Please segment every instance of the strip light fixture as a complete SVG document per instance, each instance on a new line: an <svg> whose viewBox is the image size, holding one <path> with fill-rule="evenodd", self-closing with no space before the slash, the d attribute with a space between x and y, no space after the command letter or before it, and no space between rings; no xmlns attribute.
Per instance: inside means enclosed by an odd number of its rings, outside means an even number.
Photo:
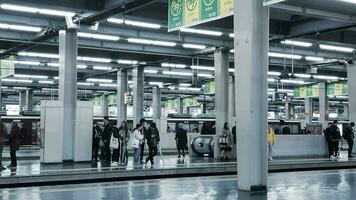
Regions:
<svg viewBox="0 0 356 200"><path fill-rule="evenodd" d="M145 71L144 69L144 73L151 74L156 74L159 72L156 70L150 70L146 69Z"/></svg>
<svg viewBox="0 0 356 200"><path fill-rule="evenodd" d="M54 84L54 81L48 80L42 80L37 82L40 84Z"/></svg>
<svg viewBox="0 0 356 200"><path fill-rule="evenodd" d="M179 86L184 87L189 87L193 84L187 83L180 83Z"/></svg>
<svg viewBox="0 0 356 200"><path fill-rule="evenodd" d="M178 90L185 91L183 90L189 91L193 91L197 92L201 91L201 88L197 88L185 87L179 87Z"/></svg>
<svg viewBox="0 0 356 200"><path fill-rule="evenodd" d="M181 28L180 31L183 32L190 33L199 34L206 35L215 36L219 36L223 35L223 33L218 31L203 30L201 29L185 28Z"/></svg>
<svg viewBox="0 0 356 200"><path fill-rule="evenodd" d="M85 80L88 82L96 82L107 83L111 83L114 81L110 79L99 79L93 78L89 78Z"/></svg>
<svg viewBox="0 0 356 200"><path fill-rule="evenodd" d="M269 70L268 75L275 76L280 76L281 74L281 72L278 72L270 71Z"/></svg>
<svg viewBox="0 0 356 200"><path fill-rule="evenodd" d="M116 62L119 64L121 64L134 65L138 64L138 61L134 60L126 60L120 59Z"/></svg>
<svg viewBox="0 0 356 200"><path fill-rule="evenodd" d="M14 64L25 65L39 65L42 63L35 61L13 61Z"/></svg>
<svg viewBox="0 0 356 200"><path fill-rule="evenodd" d="M18 31L29 32L39 32L43 29L42 28L33 26L22 25L18 25L10 24L0 23L0 29L5 29Z"/></svg>
<svg viewBox="0 0 356 200"><path fill-rule="evenodd" d="M33 75L19 74L14 74L14 77L17 78L26 78L41 79L48 79L48 76L38 75Z"/></svg>
<svg viewBox="0 0 356 200"><path fill-rule="evenodd" d="M15 82L20 83L31 83L34 81L32 80L28 80L14 79L4 78L6 79L1 79L2 82L14 82L17 83Z"/></svg>
<svg viewBox="0 0 356 200"><path fill-rule="evenodd" d="M298 60L302 59L302 56L301 55L287 54L273 52L269 52L268 55L270 57L280 58L293 59Z"/></svg>
<svg viewBox="0 0 356 200"><path fill-rule="evenodd" d="M146 28L157 29L161 28L161 25L159 24L144 22L137 21L131 20L125 20L117 18L110 18L106 20L109 21L107 22L118 24L124 24L132 26L141 27Z"/></svg>
<svg viewBox="0 0 356 200"><path fill-rule="evenodd" d="M339 77L333 76L318 75L314 75L313 78L323 80L339 80Z"/></svg>
<svg viewBox="0 0 356 200"><path fill-rule="evenodd" d="M165 46L172 47L176 46L176 43L174 42L159 41L144 39L132 38L128 38L128 42L133 43L145 44L150 45Z"/></svg>
<svg viewBox="0 0 356 200"><path fill-rule="evenodd" d="M296 41L292 40L285 40L280 42L283 44L296 46L305 47L311 47L313 44L309 42Z"/></svg>
<svg viewBox="0 0 356 200"><path fill-rule="evenodd" d="M59 55L57 54L40 53L35 52L19 52L18 54L19 56L34 57L46 58L50 58L59 59Z"/></svg>
<svg viewBox="0 0 356 200"><path fill-rule="evenodd" d="M187 43L183 44L183 48L196 49L200 49L201 50L206 48L206 46L204 45L188 44Z"/></svg>
<svg viewBox="0 0 356 200"><path fill-rule="evenodd" d="M77 85L82 86L94 86L94 83L82 82L78 82Z"/></svg>
<svg viewBox="0 0 356 200"><path fill-rule="evenodd" d="M210 71L215 71L215 68L214 67L204 66L200 66L195 65L191 66L191 69L203 70Z"/></svg>
<svg viewBox="0 0 356 200"><path fill-rule="evenodd" d="M106 83L102 83L98 85L101 87L117 87L117 84L110 84Z"/></svg>
<svg viewBox="0 0 356 200"><path fill-rule="evenodd" d="M198 77L211 78L214 76L211 74L198 74Z"/></svg>
<svg viewBox="0 0 356 200"><path fill-rule="evenodd" d="M78 55L77 60L82 61L97 62L104 63L108 63L112 62L112 59L105 58L89 57L85 57L79 56Z"/></svg>
<svg viewBox="0 0 356 200"><path fill-rule="evenodd" d="M321 57L307 56L305 58L307 61L320 62L324 61L324 58Z"/></svg>
<svg viewBox="0 0 356 200"><path fill-rule="evenodd" d="M149 82L149 85L152 85L163 86L163 82Z"/></svg>
<svg viewBox="0 0 356 200"><path fill-rule="evenodd" d="M82 32L78 32L78 37L91 39L102 40L115 41L119 41L120 39L120 37L111 35L101 34L88 33Z"/></svg>
<svg viewBox="0 0 356 200"><path fill-rule="evenodd" d="M319 45L320 49L332 51L334 51L348 53L352 53L355 49L347 47L343 47L330 45L321 44Z"/></svg>
<svg viewBox="0 0 356 200"><path fill-rule="evenodd" d="M284 79L280 81L283 83L298 84L305 84L305 82L300 80L292 80Z"/></svg>
<svg viewBox="0 0 356 200"><path fill-rule="evenodd" d="M166 75L170 75L185 76L193 76L193 73L185 72L170 71L163 71L162 73Z"/></svg>
<svg viewBox="0 0 356 200"><path fill-rule="evenodd" d="M230 33L229 36L230 38L234 38L234 33Z"/></svg>
<svg viewBox="0 0 356 200"><path fill-rule="evenodd" d="M162 63L161 66L163 67L178 68L186 68L186 65L182 64L178 64L168 63Z"/></svg>
<svg viewBox="0 0 356 200"><path fill-rule="evenodd" d="M96 70L108 71L112 70L112 67L100 66L93 66L93 69Z"/></svg>
<svg viewBox="0 0 356 200"><path fill-rule="evenodd" d="M19 12L34 13L46 15L59 16L64 16L62 17L68 16L72 17L76 15L75 14L74 12L62 11L60 11L52 9L45 9L32 7L15 5L11 4L1 4L0 7L1 9L15 11Z"/></svg>

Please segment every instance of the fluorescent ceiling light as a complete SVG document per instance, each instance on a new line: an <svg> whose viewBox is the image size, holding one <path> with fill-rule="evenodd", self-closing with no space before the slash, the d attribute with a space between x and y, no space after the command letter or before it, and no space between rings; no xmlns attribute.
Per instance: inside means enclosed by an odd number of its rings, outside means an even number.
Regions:
<svg viewBox="0 0 356 200"><path fill-rule="evenodd" d="M234 49L232 49L228 52L233 53L234 53Z"/></svg>
<svg viewBox="0 0 356 200"><path fill-rule="evenodd" d="M31 83L34 81L32 80L27 80L13 79L8 79L4 78L6 79L1 79L2 82L11 82L26 83Z"/></svg>
<svg viewBox="0 0 356 200"><path fill-rule="evenodd" d="M186 76L193 76L193 73L186 72L182 72L170 71L163 71L162 73L166 75L171 75Z"/></svg>
<svg viewBox="0 0 356 200"><path fill-rule="evenodd" d="M206 46L204 45L188 44L183 44L184 49L185 48L194 49L200 49L201 50L206 48Z"/></svg>
<svg viewBox="0 0 356 200"><path fill-rule="evenodd" d="M42 79L48 79L48 76L36 75L32 75L18 74L14 74L14 77L17 78L27 78Z"/></svg>
<svg viewBox="0 0 356 200"><path fill-rule="evenodd" d="M159 72L156 70L144 70L144 73L152 74L156 74Z"/></svg>
<svg viewBox="0 0 356 200"><path fill-rule="evenodd" d="M160 41L150 40L144 39L132 38L128 38L128 42L133 43L145 44L149 45L166 46L172 47L176 46L176 43L172 42Z"/></svg>
<svg viewBox="0 0 356 200"><path fill-rule="evenodd" d="M120 59L116 62L120 64L134 65L138 64L138 61L132 60L126 60Z"/></svg>
<svg viewBox="0 0 356 200"><path fill-rule="evenodd" d="M231 72L235 72L235 69L233 68L229 68L228 71Z"/></svg>
<svg viewBox="0 0 356 200"><path fill-rule="evenodd" d="M107 58L103 58L91 57L84 57L78 56L78 58L77 59L81 61L97 62L104 63L108 63L112 62L112 60Z"/></svg>
<svg viewBox="0 0 356 200"><path fill-rule="evenodd" d="M47 66L54 67L59 67L61 65L58 63L47 63Z"/></svg>
<svg viewBox="0 0 356 200"><path fill-rule="evenodd" d="M117 87L117 84L108 84L102 83L104 84L99 84L100 87Z"/></svg>
<svg viewBox="0 0 356 200"><path fill-rule="evenodd" d="M296 41L292 40L285 40L281 42L282 44L291 45L305 47L311 47L313 44L309 42Z"/></svg>
<svg viewBox="0 0 356 200"><path fill-rule="evenodd" d="M40 32L42 29L43 28L31 26L19 25L8 24L0 23L0 29L6 29L19 31L30 32Z"/></svg>
<svg viewBox="0 0 356 200"><path fill-rule="evenodd" d="M268 79L268 82L275 82L277 80L273 79Z"/></svg>
<svg viewBox="0 0 356 200"><path fill-rule="evenodd" d="M350 3L356 4L356 0L340 0L338 1L342 1Z"/></svg>
<svg viewBox="0 0 356 200"><path fill-rule="evenodd" d="M198 78L199 77L212 78L214 76L211 74L198 74Z"/></svg>
<svg viewBox="0 0 356 200"><path fill-rule="evenodd" d="M339 78L340 77L333 76L329 76L319 75L315 75L312 77L316 79L327 80L338 80Z"/></svg>
<svg viewBox="0 0 356 200"><path fill-rule="evenodd" d="M234 38L234 33L230 33L229 36L230 38Z"/></svg>
<svg viewBox="0 0 356 200"><path fill-rule="evenodd" d="M298 84L305 84L305 82L300 80L290 80L284 79L280 81L283 83Z"/></svg>
<svg viewBox="0 0 356 200"><path fill-rule="evenodd" d="M302 56L298 55L290 54L277 53L273 52L269 52L268 55L270 57L280 58L293 59L298 60L302 59Z"/></svg>
<svg viewBox="0 0 356 200"><path fill-rule="evenodd" d="M93 83L83 82L78 82L77 85L82 86L93 86L94 84Z"/></svg>
<svg viewBox="0 0 356 200"><path fill-rule="evenodd" d="M294 73L295 77L302 78L311 78L311 75L309 74L295 74Z"/></svg>
<svg viewBox="0 0 356 200"><path fill-rule="evenodd" d="M191 33L198 34L207 35L216 36L220 36L224 33L218 31L214 31L206 30L199 29L185 28L181 28L180 31L182 32Z"/></svg>
<svg viewBox="0 0 356 200"><path fill-rule="evenodd" d="M32 61L13 61L14 64L25 65L40 65L41 63L40 62Z"/></svg>
<svg viewBox="0 0 356 200"><path fill-rule="evenodd" d="M123 24L123 19L111 18L107 19L108 22L113 23L119 24Z"/></svg>
<svg viewBox="0 0 356 200"><path fill-rule="evenodd" d="M192 91L201 91L201 88L197 88L183 87L179 87L178 90L180 90L185 91L183 90Z"/></svg>
<svg viewBox="0 0 356 200"><path fill-rule="evenodd" d="M178 68L186 68L186 65L182 64L178 64L166 63L162 63L161 66L163 67Z"/></svg>
<svg viewBox="0 0 356 200"><path fill-rule="evenodd" d="M45 81L38 81L38 83L43 84L54 84L54 81L47 80Z"/></svg>
<svg viewBox="0 0 356 200"><path fill-rule="evenodd" d="M27 90L29 88L25 87L13 87L13 89L20 90Z"/></svg>
<svg viewBox="0 0 356 200"><path fill-rule="evenodd" d="M307 61L320 62L324 61L324 58L321 57L307 56L305 58Z"/></svg>
<svg viewBox="0 0 356 200"><path fill-rule="evenodd" d="M100 82L107 83L111 83L114 81L110 79L99 79L93 78L89 78L85 80L88 82Z"/></svg>
<svg viewBox="0 0 356 200"><path fill-rule="evenodd" d="M280 76L281 74L281 72L278 72L270 71L269 70L268 75L275 76Z"/></svg>
<svg viewBox="0 0 356 200"><path fill-rule="evenodd" d="M34 57L47 58L51 58L58 59L59 57L59 55L57 54L40 53L34 52L19 52L18 54L19 56Z"/></svg>
<svg viewBox="0 0 356 200"><path fill-rule="evenodd" d="M108 71L112 70L112 67L100 66L93 66L94 71L95 70L99 70Z"/></svg>
<svg viewBox="0 0 356 200"><path fill-rule="evenodd" d="M187 83L180 83L179 86L185 87L189 87L193 84Z"/></svg>
<svg viewBox="0 0 356 200"><path fill-rule="evenodd" d="M342 47L338 46L328 45L320 44L319 47L324 50L335 51L349 53L351 53L355 50L352 48L346 47Z"/></svg>
<svg viewBox="0 0 356 200"><path fill-rule="evenodd" d="M149 85L155 85L162 86L163 84L163 82L149 82Z"/></svg>
<svg viewBox="0 0 356 200"><path fill-rule="evenodd" d="M215 68L214 67L204 66L198 66L195 65L191 66L191 69L204 70L211 71L215 71Z"/></svg>
<svg viewBox="0 0 356 200"><path fill-rule="evenodd" d="M71 12L54 10L55 9L45 9L37 8L33 7L21 6L10 4L2 4L1 3L0 8L7 10L10 10L20 12L35 13L47 15L58 16L68 16L72 17L75 16L75 13Z"/></svg>
<svg viewBox="0 0 356 200"><path fill-rule="evenodd" d="M161 28L161 25L152 23L142 22L129 20L125 20L124 23L127 25L135 26L140 27L148 28L157 29Z"/></svg>
<svg viewBox="0 0 356 200"><path fill-rule="evenodd" d="M119 41L120 39L120 37L111 35L101 34L86 33L82 32L78 32L78 37L93 39L102 40L115 41Z"/></svg>
<svg viewBox="0 0 356 200"><path fill-rule="evenodd" d="M87 65L80 64L76 66L78 67L76 68L81 69L86 69L87 67Z"/></svg>

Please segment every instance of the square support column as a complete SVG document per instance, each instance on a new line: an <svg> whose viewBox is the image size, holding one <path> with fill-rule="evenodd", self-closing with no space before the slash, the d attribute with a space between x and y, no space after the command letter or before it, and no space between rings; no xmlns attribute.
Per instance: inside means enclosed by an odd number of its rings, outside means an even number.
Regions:
<svg viewBox="0 0 356 200"><path fill-rule="evenodd" d="M160 127L161 111L161 92L160 88L156 87L155 86L152 90L152 95L153 101L152 105L153 109L153 120L157 125L157 127Z"/></svg>
<svg viewBox="0 0 356 200"><path fill-rule="evenodd" d="M123 121L126 121L127 113L127 106L125 103L125 95L128 90L128 75L126 70L122 70L117 72L117 86L118 84L117 93L117 123L119 127Z"/></svg>
<svg viewBox="0 0 356 200"><path fill-rule="evenodd" d="M102 94L101 98L102 100L101 99L102 106L101 104L102 112L102 116L108 116L108 101L107 96L106 94Z"/></svg>
<svg viewBox="0 0 356 200"><path fill-rule="evenodd" d="M76 117L77 97L77 62L78 48L77 29L70 29L68 30L61 30L59 33L59 93L59 99L63 104L63 127L61 127L61 131L63 131L63 162L72 162L74 159L74 148L75 126Z"/></svg>
<svg viewBox="0 0 356 200"><path fill-rule="evenodd" d="M27 111L32 111L33 109L33 90L26 90L25 95L25 107Z"/></svg>
<svg viewBox="0 0 356 200"><path fill-rule="evenodd" d="M183 114L183 101L182 97L177 97L177 114Z"/></svg>
<svg viewBox="0 0 356 200"><path fill-rule="evenodd" d="M222 134L224 123L228 122L228 112L229 104L228 100L229 82L229 71L228 73L229 65L229 52L226 50L217 49L214 54L215 79L216 90L215 97L215 106L216 128L216 135L218 136ZM217 140L215 140L214 151L214 155L215 159L220 158L220 149Z"/></svg>
<svg viewBox="0 0 356 200"><path fill-rule="evenodd" d="M133 126L135 127L138 122L139 124L140 119L143 118L143 114L144 94L144 69L141 67L135 67L133 70L133 86L134 84L133 91Z"/></svg>
<svg viewBox="0 0 356 200"><path fill-rule="evenodd" d="M228 107L229 113L229 120L228 120L231 127L232 128L235 124L236 110L235 93L235 81L233 76L229 76L229 94L228 92L229 98L229 109Z"/></svg>
<svg viewBox="0 0 356 200"><path fill-rule="evenodd" d="M286 102L285 105L285 118L288 120L292 119L291 118L291 113L290 102Z"/></svg>
<svg viewBox="0 0 356 200"><path fill-rule="evenodd" d="M235 76L236 80L235 84L236 90L237 137L238 189L244 191L267 191L267 175L268 171L267 158L268 104L268 97L267 93L268 87L267 77L268 67L269 35L269 7L264 7L262 0L234 0L234 32L235 38L234 42L235 56Z"/></svg>
<svg viewBox="0 0 356 200"><path fill-rule="evenodd" d="M25 110L26 102L26 91L20 91L19 94L19 111L21 112Z"/></svg>
<svg viewBox="0 0 356 200"><path fill-rule="evenodd" d="M356 64L354 63L347 66L348 87L348 92L349 100L348 98L349 104L349 121L352 122L356 122Z"/></svg>
<svg viewBox="0 0 356 200"><path fill-rule="evenodd" d="M329 118L329 103L327 94L327 90L326 83L319 83L319 115L320 113L319 119L319 123L323 124L322 125L323 130L324 129L328 126Z"/></svg>
<svg viewBox="0 0 356 200"><path fill-rule="evenodd" d="M304 118L305 118L304 121L304 128L307 124L311 124L312 123L313 113L313 99L309 97L308 97L306 98L305 99L305 104L304 109L305 107Z"/></svg>

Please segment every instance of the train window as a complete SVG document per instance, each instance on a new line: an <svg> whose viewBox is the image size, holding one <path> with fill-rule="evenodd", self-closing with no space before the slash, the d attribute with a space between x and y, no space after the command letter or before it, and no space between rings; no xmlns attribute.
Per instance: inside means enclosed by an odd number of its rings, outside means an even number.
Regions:
<svg viewBox="0 0 356 200"><path fill-rule="evenodd" d="M167 133L175 133L176 132L176 128L175 123L168 123L167 126Z"/></svg>

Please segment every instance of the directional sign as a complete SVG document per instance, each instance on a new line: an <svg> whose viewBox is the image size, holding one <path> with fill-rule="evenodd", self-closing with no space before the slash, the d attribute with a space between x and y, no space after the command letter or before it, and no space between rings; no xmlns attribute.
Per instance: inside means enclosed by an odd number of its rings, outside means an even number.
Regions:
<svg viewBox="0 0 356 200"><path fill-rule="evenodd" d="M266 6L281 2L285 1L287 0L263 0L263 5Z"/></svg>

